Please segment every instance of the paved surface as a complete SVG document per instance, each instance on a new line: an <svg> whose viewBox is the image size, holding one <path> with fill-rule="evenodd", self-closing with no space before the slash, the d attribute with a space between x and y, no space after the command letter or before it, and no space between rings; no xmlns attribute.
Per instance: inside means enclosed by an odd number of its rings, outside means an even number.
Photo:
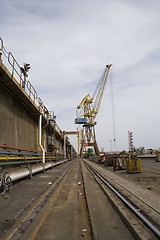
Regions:
<svg viewBox="0 0 160 240"><path fill-rule="evenodd" d="M45 173L41 173L34 175L33 175L32 179L27 178L13 185L13 187L11 191L3 196L0 197L0 236L7 231L8 227L16 221L18 213L19 215L21 211L21 210L27 208L27 205L37 197L50 186L50 183L54 181L58 176L60 176L66 167L70 165L70 161L66 163L52 169L50 169L44 174Z"/></svg>
<svg viewBox="0 0 160 240"><path fill-rule="evenodd" d="M88 212L84 195L82 181L81 169L78 160L73 160L72 162L68 162L57 167L49 170L45 173L40 173L33 176L32 180L26 179L15 184L10 192L5 194L3 197L0 197L0 210L1 214L0 223L0 237L5 234L10 227L15 223L21 219L17 217L22 215L21 212L28 209L29 203L35 202L34 200L41 196L45 190L49 188L51 183L53 183L68 167L68 166L73 164L72 171L68 171L70 172L68 177L63 183L60 190L59 189L56 198L53 193L53 198L55 198L55 204L54 202L53 207L48 213L44 208L44 211L38 213L37 217L33 220L30 226L22 237L20 237L21 240L38 239L43 239L58 240L69 239L67 240L76 239L78 240L82 238L87 239L92 239L89 220L88 216ZM53 201L51 196L46 203L47 207ZM39 228L39 230L35 233L34 231ZM41 223L39 222L41 219Z"/></svg>
<svg viewBox="0 0 160 240"><path fill-rule="evenodd" d="M86 208L84 216L81 214L82 210L82 203L81 204L78 198L79 196L79 191L80 187L78 183L82 183L79 161L75 159L75 162L72 168L64 182L61 190L55 203L53 207L46 218L44 223L35 237L36 240L64 240L62 239L68 240L77 239L77 240L81 239L85 234L85 239L91 239L89 223L86 220L88 213ZM30 230L29 228L23 239L27 240ZM82 223L85 222L85 225Z"/></svg>
<svg viewBox="0 0 160 240"><path fill-rule="evenodd" d="M160 162L156 162L155 159L155 158L144 159L142 158L141 160L142 170L154 171L160 174Z"/></svg>
<svg viewBox="0 0 160 240"><path fill-rule="evenodd" d="M114 173L113 171L113 167L105 167L105 169L110 171L115 174L125 179L129 182L134 182L138 187L139 185L142 189L146 189L148 190L148 194L152 193L156 193L160 195L160 162L156 162L154 158L149 158L151 159L141 159L142 172L141 173L137 173L131 174L127 173L126 170L118 170Z"/></svg>
<svg viewBox="0 0 160 240"><path fill-rule="evenodd" d="M86 168L83 163L81 163L82 167L83 178L83 183L82 181L81 171L80 166L80 160L75 160L73 166L65 178L55 202L47 215L45 213L42 218L38 215L31 225L22 238L22 240L28 240L29 234L33 232L29 239L43 240L42 239L48 240L52 239L59 240L68 239L66 240L78 239L95 239L99 240L108 239L118 239L116 240L125 239L131 240L135 238L133 238L132 234L122 219L105 195L101 188L93 178ZM94 229L94 237L92 238L88 215L90 215L91 224ZM88 205L89 212L82 202L86 197ZM84 195L83 184L84 182L85 192L85 197ZM38 229L38 232L34 231L34 228ZM38 224L39 219L43 219ZM40 225L42 221L44 224ZM48 201L52 202L52 199Z"/></svg>
<svg viewBox="0 0 160 240"><path fill-rule="evenodd" d="M40 212L30 226L21 239L22 240L35 239L39 240L44 239L49 240L78 239L96 239L100 240L107 239L135 239L126 226L122 219L117 213L93 178L85 168L83 164L82 165L83 179L81 173L80 162L78 159L71 162L68 162L57 167L49 170L45 173L34 175L32 180L26 179L15 184L10 192L0 198L0 209L1 213L0 224L0 237L6 232L13 223L17 221L23 210L27 209L28 206L48 188L49 188L51 183L55 181L70 164L74 164L62 182L61 187L56 196L50 197L47 202L48 205L52 204L53 205L48 212ZM135 196L152 206L158 212L153 214L154 219L159 224L160 209L159 196L156 192L143 188L133 180L129 180L131 175L124 177L126 173L120 172L124 175L121 177L119 172L114 172L91 162L89 163L98 169L98 171L105 177L113 180L115 185L122 185L124 195L127 189L133 194L132 197L134 201Z"/></svg>

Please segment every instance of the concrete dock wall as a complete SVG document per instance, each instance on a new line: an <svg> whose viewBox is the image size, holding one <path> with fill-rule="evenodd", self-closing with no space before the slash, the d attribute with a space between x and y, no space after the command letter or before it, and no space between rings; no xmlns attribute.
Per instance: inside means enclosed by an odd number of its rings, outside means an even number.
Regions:
<svg viewBox="0 0 160 240"><path fill-rule="evenodd" d="M38 123L36 119L34 119L32 113L27 110L20 100L16 99L8 90L2 87L2 84L0 87L0 143L20 148L34 149L38 149Z"/></svg>
<svg viewBox="0 0 160 240"><path fill-rule="evenodd" d="M59 154L64 154L64 137L62 132L59 128L55 122L55 128L51 121L47 126L47 121L46 114L42 113L40 107L36 106L32 99L27 95L25 91L22 87L14 78L6 68L0 60L0 146L5 144L12 147L26 149L41 150L39 144L39 116L42 115L42 144L44 147L46 152L50 151ZM69 142L66 142L66 156L69 156L71 153L71 146ZM54 134L54 143L51 149L49 147L51 137L52 139Z"/></svg>
<svg viewBox="0 0 160 240"><path fill-rule="evenodd" d="M64 155L71 156L71 152L73 152L75 156L75 151L73 147L67 139L66 144L65 148L64 148L64 136L63 131L59 127L55 120L54 111L48 111L43 102L39 96L37 92L28 79L23 76L20 65L17 62L11 52L5 52L3 41L0 37L0 144L2 149L4 145L10 146L10 149L19 149L42 150L39 145L39 138L42 134L41 144L47 153L48 152L55 153ZM41 121L41 135L39 128L39 122L40 116L42 116ZM4 64L4 60L9 65ZM65 154L64 153L64 149L66 150Z"/></svg>

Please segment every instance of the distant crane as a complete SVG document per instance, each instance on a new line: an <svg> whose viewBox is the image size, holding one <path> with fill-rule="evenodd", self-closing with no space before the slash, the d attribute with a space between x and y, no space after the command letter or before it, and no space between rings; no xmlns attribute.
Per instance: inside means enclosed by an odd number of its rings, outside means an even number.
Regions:
<svg viewBox="0 0 160 240"><path fill-rule="evenodd" d="M104 72L98 84L94 93L93 97L91 98L89 94L83 98L83 99L79 105L78 105L77 109L81 109L81 110L78 115L78 116L75 120L75 124L82 124L83 127L81 145L80 152L80 156L82 156L84 148L87 146L93 146L95 150L96 155L98 156L100 155L98 147L96 140L95 131L94 127L96 124L95 119L99 111L105 87L110 69L110 68L112 65L111 63L110 65L106 65Z"/></svg>

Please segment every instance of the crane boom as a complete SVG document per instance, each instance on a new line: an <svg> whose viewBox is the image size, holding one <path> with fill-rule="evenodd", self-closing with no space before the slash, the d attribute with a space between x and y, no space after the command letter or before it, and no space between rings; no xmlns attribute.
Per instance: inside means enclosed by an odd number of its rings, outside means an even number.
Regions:
<svg viewBox="0 0 160 240"><path fill-rule="evenodd" d="M84 97L80 104L77 106L77 109L80 109L88 99L89 98L89 94L85 97Z"/></svg>
<svg viewBox="0 0 160 240"><path fill-rule="evenodd" d="M92 110L95 115L94 114L94 119L95 119L97 114L98 114L102 99L104 91L108 76L110 68L112 65L111 63L110 65L106 65L106 67L104 73L102 77L102 79L100 83L99 88L97 90L97 94L93 105L93 109Z"/></svg>

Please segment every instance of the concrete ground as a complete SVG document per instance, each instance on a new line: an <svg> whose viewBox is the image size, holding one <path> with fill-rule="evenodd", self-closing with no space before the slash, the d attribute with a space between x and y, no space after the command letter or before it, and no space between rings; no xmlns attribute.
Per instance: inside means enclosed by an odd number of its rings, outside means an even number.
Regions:
<svg viewBox="0 0 160 240"><path fill-rule="evenodd" d="M160 162L156 162L154 158L149 158L151 159L141 159L141 163L142 171L141 173L137 173L131 174L127 173L126 170L118 170L114 173L128 180L129 181L134 182L138 185L142 187L143 189L147 189L150 191L156 192L156 193L160 194ZM113 167L105 167L106 169L111 171L112 173L113 171Z"/></svg>
<svg viewBox="0 0 160 240"><path fill-rule="evenodd" d="M122 221L116 214L114 209L109 208L110 204L104 196L89 173L86 170L82 179L79 159L74 161L74 165L69 175L62 185L61 189L56 202L44 221L42 228L36 235L36 239L54 239L58 240L65 239L71 240L72 239L93 239L90 223L89 214L85 201L85 193L87 193L90 212L92 212L92 219L95 222L97 239L133 239L129 232L126 231ZM20 216L23 210L26 210L28 206L48 188L52 182L54 182L71 163L72 162L68 162L43 173L34 175L32 179L28 179L28 178L13 185L13 189L2 197L0 197L0 238ZM137 194L139 198L143 198L149 205L151 204L153 209L157 209L157 216L160 211L160 205L158 208L160 177L158 167L160 163L153 160L142 160L142 173L129 174L124 170L113 172L113 168L100 166L96 163L97 170L100 170L105 176L113 179L113 180L127 189L132 190L133 194L133 199ZM32 222L31 227L26 232L23 239L27 240L31 230L36 227L36 223ZM154 214L155 221L157 221L158 217ZM154 183L154 187L147 187ZM83 181L85 184L85 190L84 192ZM154 167L154 172L150 170Z"/></svg>
<svg viewBox="0 0 160 240"><path fill-rule="evenodd" d="M7 193L6 192L4 196L0 196L0 238L7 230L13 223L17 221L18 217L19 216L20 216L23 210L26 210L30 203L34 202L39 195L43 193L47 188L49 188L51 182L55 181L56 178L62 174L62 173L66 167L70 165L70 161L66 163L52 169L49 169L45 174L43 173L38 173L40 174L33 175L32 179L26 178L18 182L14 183L11 191Z"/></svg>

